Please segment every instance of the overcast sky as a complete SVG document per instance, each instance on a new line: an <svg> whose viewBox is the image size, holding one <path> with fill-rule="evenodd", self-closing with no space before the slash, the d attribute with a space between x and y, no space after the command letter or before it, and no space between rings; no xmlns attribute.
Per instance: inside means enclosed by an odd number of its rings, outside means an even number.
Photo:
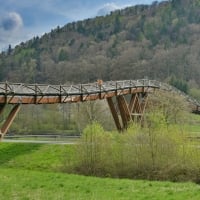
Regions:
<svg viewBox="0 0 200 200"><path fill-rule="evenodd" d="M102 15L108 13L113 10L122 8L138 4L150 4L155 0L89 0L0 0L0 50L7 50L9 43L13 47L23 41L26 41L34 36L40 36L45 33L50 32L54 28L58 26L62 26L70 22L84 19L94 17L98 15ZM163 1L159 0L158 2Z"/></svg>

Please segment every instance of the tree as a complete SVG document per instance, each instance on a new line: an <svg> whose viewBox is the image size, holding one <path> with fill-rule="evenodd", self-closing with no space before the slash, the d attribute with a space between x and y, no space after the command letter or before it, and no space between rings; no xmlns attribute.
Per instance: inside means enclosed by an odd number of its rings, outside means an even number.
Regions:
<svg viewBox="0 0 200 200"><path fill-rule="evenodd" d="M75 121L77 128L79 132L82 132L85 127L89 124L93 123L94 121L97 122L102 125L105 129L110 130L112 130L115 126L110 112L107 104L105 100L100 100L98 101L93 101L95 102L90 101L88 102L78 103L75 105L74 106L73 111L74 115L73 116L73 120Z"/></svg>
<svg viewBox="0 0 200 200"><path fill-rule="evenodd" d="M175 76L172 76L169 83L173 86L187 94L188 94L189 90L189 89L188 85L186 81L177 79Z"/></svg>
<svg viewBox="0 0 200 200"><path fill-rule="evenodd" d="M7 55L10 55L12 51L12 49L11 44L9 44L7 53L9 54Z"/></svg>
<svg viewBox="0 0 200 200"><path fill-rule="evenodd" d="M158 91L158 92L151 94L150 95L147 108L146 113L156 112L160 113L161 112L164 117L166 123L169 124L184 124L187 119L187 113L189 113L189 105L183 97L179 95L174 93L175 92L170 92Z"/></svg>
<svg viewBox="0 0 200 200"><path fill-rule="evenodd" d="M61 61L65 61L69 59L68 52L63 49L61 49L59 53L58 60Z"/></svg>

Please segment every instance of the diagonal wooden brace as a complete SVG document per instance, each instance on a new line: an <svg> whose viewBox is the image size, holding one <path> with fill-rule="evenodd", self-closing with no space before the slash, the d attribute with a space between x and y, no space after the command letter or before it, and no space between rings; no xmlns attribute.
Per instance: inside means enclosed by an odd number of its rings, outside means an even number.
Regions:
<svg viewBox="0 0 200 200"><path fill-rule="evenodd" d="M137 94L133 94L130 101L129 105L129 109L131 113L133 120L136 120L137 122L141 122L144 114L148 99L148 97L147 93L135 93Z"/></svg>
<svg viewBox="0 0 200 200"><path fill-rule="evenodd" d="M0 130L0 140L2 139L7 132L15 118L21 107L21 104L16 104L12 109L9 114L7 118L3 124ZM0 110L1 112L1 108Z"/></svg>
<svg viewBox="0 0 200 200"><path fill-rule="evenodd" d="M107 98L107 101L112 115L116 126L118 130L118 131L122 131L122 126L121 126L117 111L115 107L113 102L112 97L108 97L110 98Z"/></svg>
<svg viewBox="0 0 200 200"><path fill-rule="evenodd" d="M128 124L131 120L132 122L131 114L129 110L128 105L124 96L122 94L121 96L117 96L117 100L119 109L121 116L123 124L123 128L126 129L128 128Z"/></svg>

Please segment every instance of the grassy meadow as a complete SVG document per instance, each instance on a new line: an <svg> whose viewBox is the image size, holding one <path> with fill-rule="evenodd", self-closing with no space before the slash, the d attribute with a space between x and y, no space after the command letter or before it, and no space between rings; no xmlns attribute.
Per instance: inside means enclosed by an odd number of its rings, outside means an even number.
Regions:
<svg viewBox="0 0 200 200"><path fill-rule="evenodd" d="M117 200L136 199L140 200L145 199L177 199L191 199L195 200L200 198L200 186L196 184L188 182L183 183L161 182L156 181L134 180L123 179L101 178L77 175L62 173L63 162L67 160L69 161L73 155L74 149L74 145L54 145L46 144L0 143L0 186L1 200L58 200L63 200L67 199L72 200Z"/></svg>
<svg viewBox="0 0 200 200"><path fill-rule="evenodd" d="M61 173L43 172L31 170L11 169L0 168L0 177L1 181L0 184L1 200L12 200L14 199L19 200L67 200L104 200L131 200L135 199L139 200L146 199L171 199L178 200L187 199L198 200L200 197L200 186L190 183L177 183L163 182L137 181L122 179L99 178L65 174Z"/></svg>
<svg viewBox="0 0 200 200"><path fill-rule="evenodd" d="M136 126L131 127L126 134L121 134L106 132L100 125L95 123L87 127L84 131L83 136L77 145L42 144L26 143L0 143L0 200L131 200L135 199L140 200L149 199L158 200L162 199L169 200L196 200L200 199L200 185L198 184L200 179L200 151L197 145L199 145L199 140L194 142L186 138L190 132L194 135L199 136L198 122L199 117L194 117L186 128L186 134L180 128L175 126L169 127L163 121L162 116L153 116L149 127L145 129L141 129Z"/></svg>

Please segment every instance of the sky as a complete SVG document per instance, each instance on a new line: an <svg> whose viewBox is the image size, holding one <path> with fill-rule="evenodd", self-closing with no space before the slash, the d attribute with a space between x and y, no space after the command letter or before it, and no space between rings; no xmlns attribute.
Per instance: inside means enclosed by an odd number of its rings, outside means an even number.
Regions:
<svg viewBox="0 0 200 200"><path fill-rule="evenodd" d="M44 34L49 32L58 26L62 27L66 24L71 22L95 17L95 16L108 14L111 11L139 4L151 4L154 0L0 0L0 51L4 51L7 50L9 45L13 47L18 44L26 41L36 36L40 36ZM163 0L156 0L159 2Z"/></svg>

